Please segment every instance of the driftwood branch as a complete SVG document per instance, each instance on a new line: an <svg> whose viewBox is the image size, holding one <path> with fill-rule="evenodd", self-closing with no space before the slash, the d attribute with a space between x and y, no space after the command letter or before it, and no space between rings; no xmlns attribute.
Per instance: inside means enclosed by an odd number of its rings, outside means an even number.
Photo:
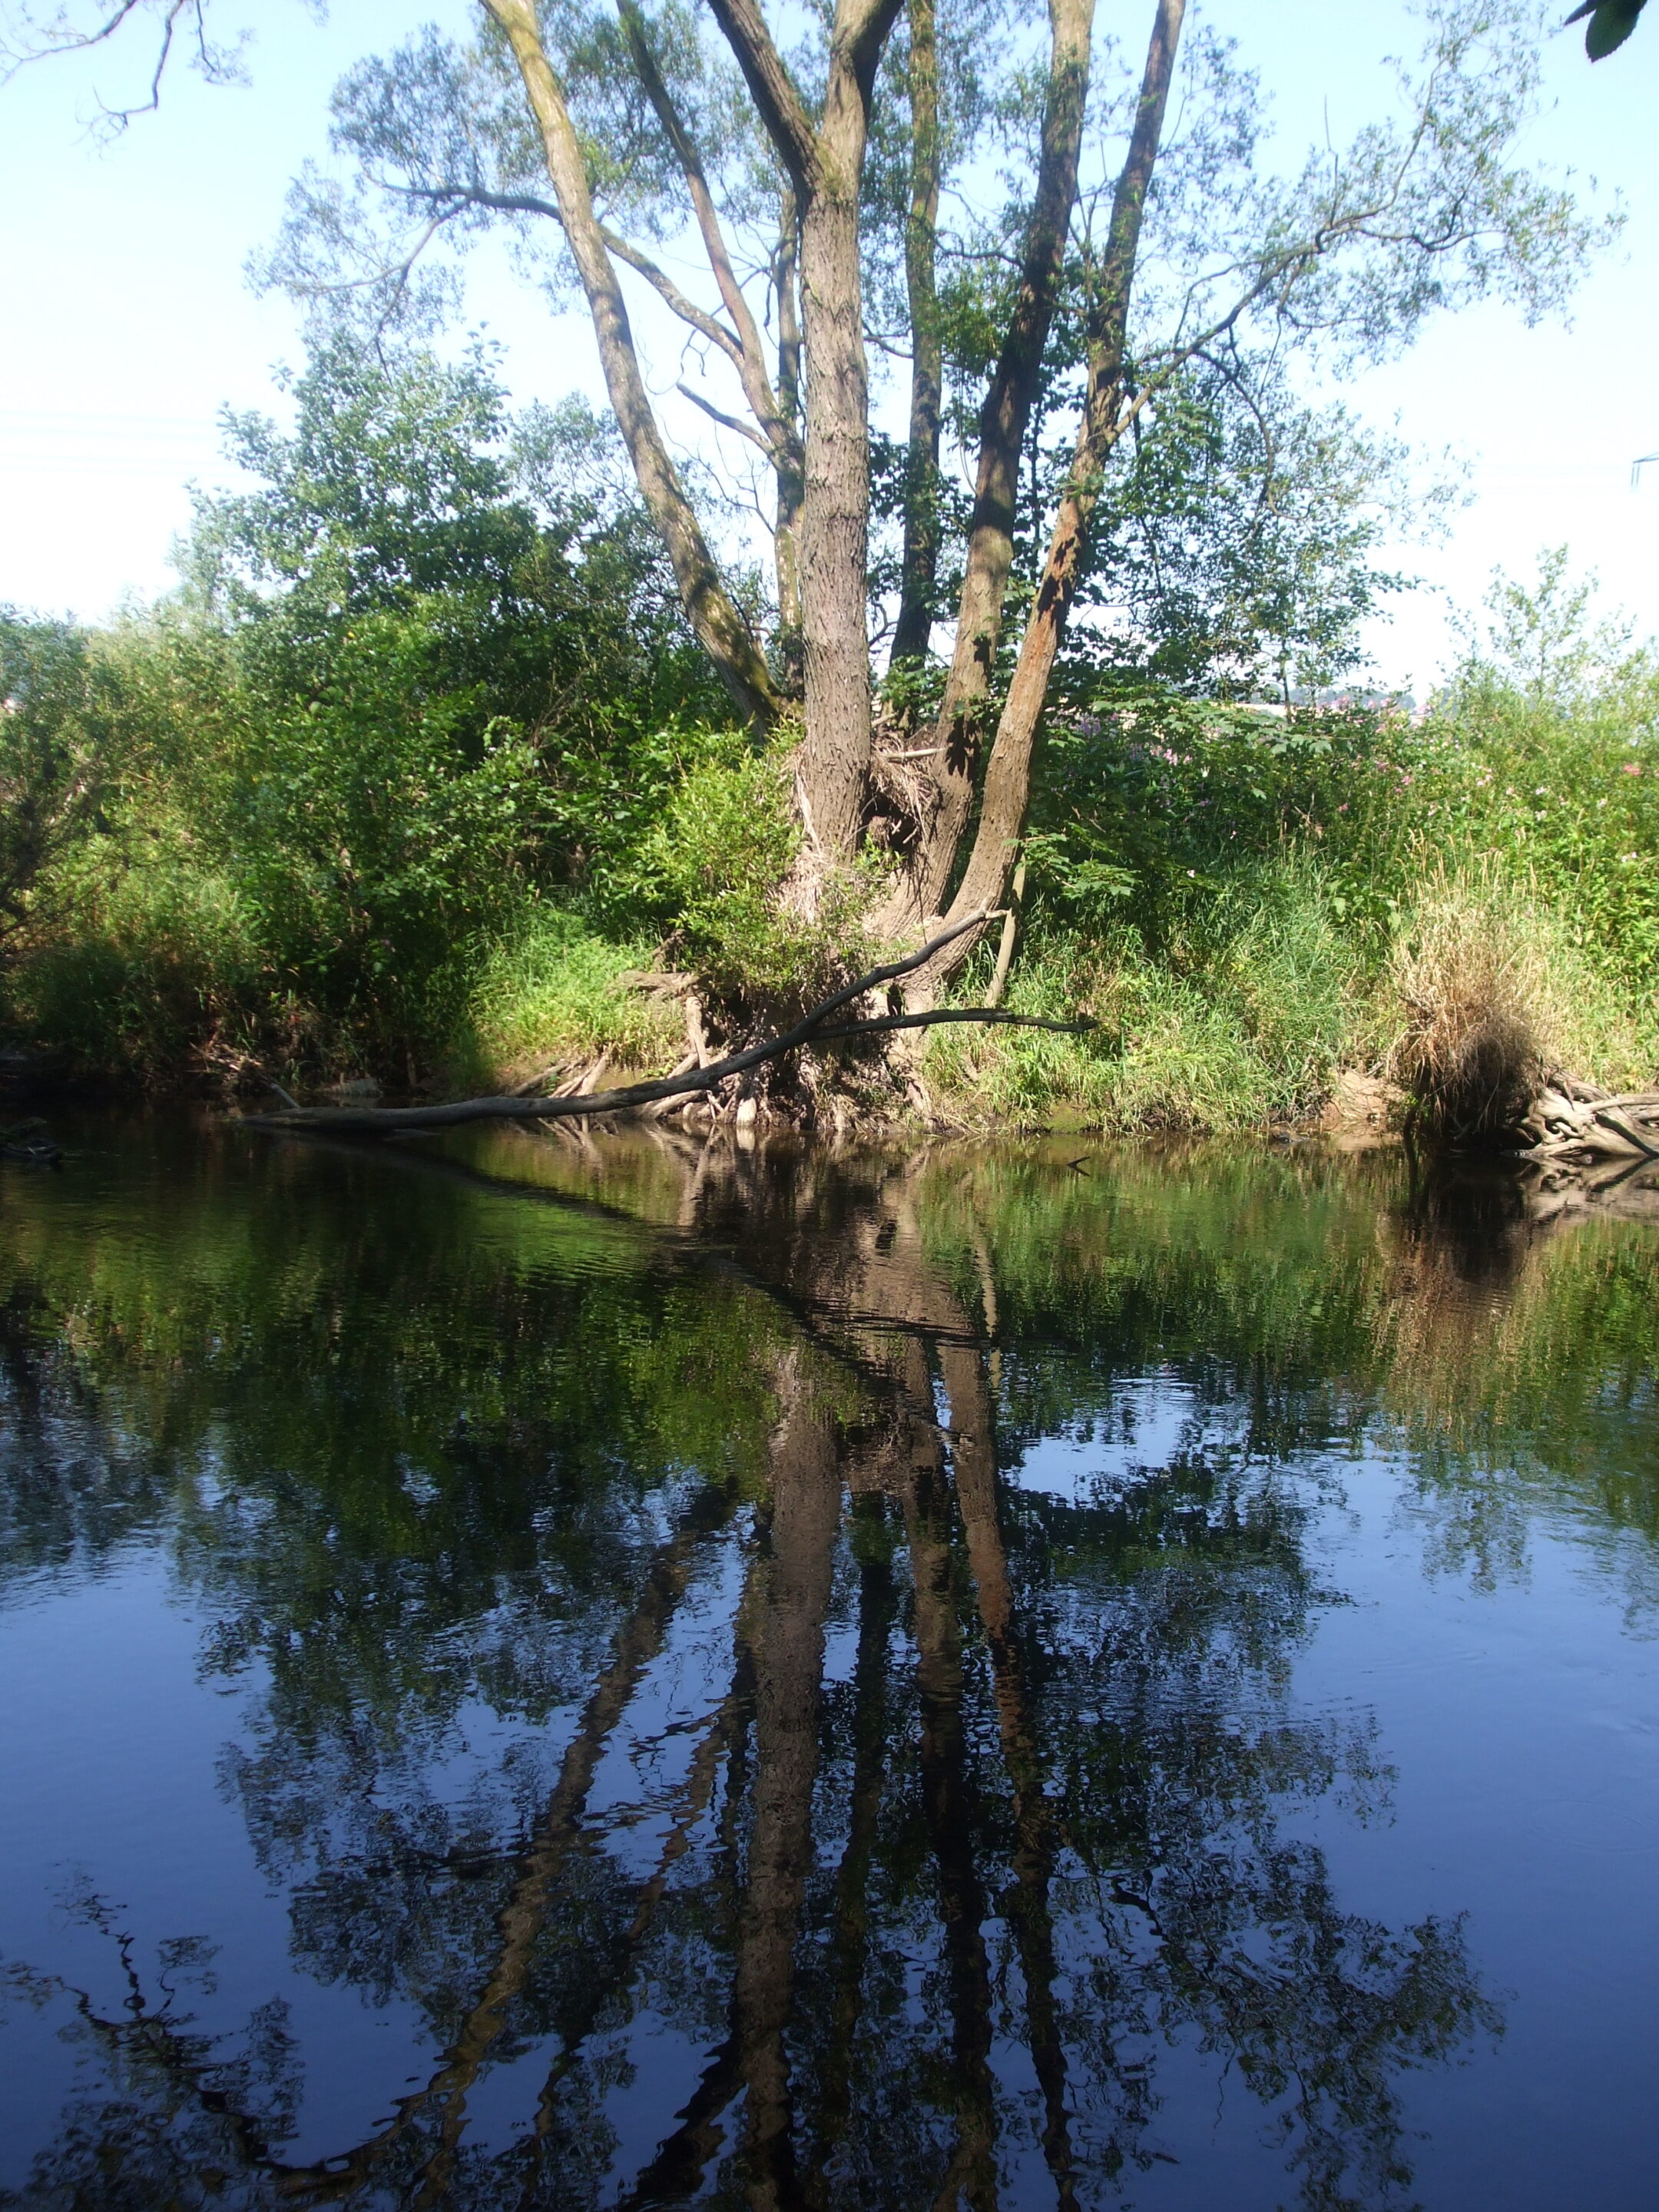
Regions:
<svg viewBox="0 0 1659 2212"><path fill-rule="evenodd" d="M29 1166L58 1166L62 1160L61 1149L52 1137L45 1121L32 1119L0 1130L0 1159Z"/></svg>
<svg viewBox="0 0 1659 2212"><path fill-rule="evenodd" d="M997 916L978 912L959 921L905 958L878 967L823 1000L788 1031L695 1069L613 1090L564 1097L506 1095L410 1108L295 1108L243 1117L243 1126L269 1130L386 1135L442 1128L482 1121L533 1121L621 1113L714 1089L725 1080L808 1044L836 1042L898 1030L966 1021L1074 1031L1091 1026L1086 1023L1055 1023L989 1008L942 1008L922 1013L880 1016L824 1030L823 1024L842 1008L921 967L954 939Z"/></svg>
<svg viewBox="0 0 1659 2212"><path fill-rule="evenodd" d="M1659 1160L1659 1130L1650 1125L1659 1114L1659 1091L1605 1096L1596 1093L1590 1085L1575 1085L1571 1097L1566 1088L1548 1087L1535 1099L1517 1133L1531 1140L1528 1156L1540 1158L1584 1153Z"/></svg>

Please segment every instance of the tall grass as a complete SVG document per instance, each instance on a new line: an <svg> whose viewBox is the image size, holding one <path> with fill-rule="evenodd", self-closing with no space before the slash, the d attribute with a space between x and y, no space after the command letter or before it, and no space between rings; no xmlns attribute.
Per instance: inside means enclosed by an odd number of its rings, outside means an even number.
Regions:
<svg viewBox="0 0 1659 2212"><path fill-rule="evenodd" d="M1186 915L1178 934L1155 956L1140 931L1123 922L1096 934L1039 920L1014 971L1007 1003L1013 1011L1055 1018L1083 1013L1097 1026L1081 1039L1013 1030L940 1031L928 1060L928 1079L951 1111L969 1121L1038 1121L1058 1114L1124 1130L1237 1128L1301 1113L1322 1097L1355 1025L1356 961L1338 926L1319 867L1307 854L1288 851L1244 872ZM969 975L963 996L976 997L978 977Z"/></svg>
<svg viewBox="0 0 1659 2212"><path fill-rule="evenodd" d="M650 940L617 940L600 934L569 908L541 902L528 908L508 931L478 948L470 966L463 1037L458 1042L452 1075L526 1076L552 1066L608 1054L619 1061L646 1066L671 1059L684 1040L678 1009L629 988L623 980L629 971L649 969L653 954Z"/></svg>
<svg viewBox="0 0 1659 2212"><path fill-rule="evenodd" d="M1659 1065L1659 662L1640 655L1576 669L1571 684L1525 684L1473 664L1419 720L1398 712L1310 714L1283 722L1145 695L1109 712L1075 714L1054 731L1034 816L1030 926L1010 1004L1048 1014L1080 1006L1103 1023L1092 1043L961 1036L936 1050L937 1066L964 1110L1040 1120L1043 1099L1115 1127L1231 1127L1297 1113L1319 1097L1341 1064L1387 1072L1419 1093L1435 1121L1473 1137L1495 1133L1528 1086L1556 1067L1623 1089L1653 1080Z"/></svg>

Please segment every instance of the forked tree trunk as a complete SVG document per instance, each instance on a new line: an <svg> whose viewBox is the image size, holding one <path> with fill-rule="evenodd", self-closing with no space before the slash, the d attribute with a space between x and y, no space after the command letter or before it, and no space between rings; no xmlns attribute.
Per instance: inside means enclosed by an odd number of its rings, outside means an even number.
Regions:
<svg viewBox="0 0 1659 2212"><path fill-rule="evenodd" d="M799 226L799 332L793 328L795 228L787 205L779 258L780 348L776 392L767 384L752 325L720 245L713 206L689 141L680 155L721 292L749 358L750 403L778 434L778 590L785 665L799 639L805 734L798 756L798 796L813 862L802 880L806 904L823 875L852 860L861 838L872 742L866 598L869 450L867 370L862 330L859 202L876 66L902 0L836 0L821 120L812 121L755 0L710 0L786 173ZM1052 44L1038 177L1012 317L982 412L978 480L953 658L937 729L933 797L912 866L884 921L890 929L937 912L945 897L975 794L975 764L1011 568L1018 470L1064 269L1087 94L1094 0L1050 0ZM1079 578L1103 470L1121 427L1124 332L1146 190L1153 170L1183 9L1182 0L1159 0L1145 79L1099 283L1085 414L1076 459L986 775L979 833L951 911L956 918L999 903L1024 819L1036 726ZM690 621L746 718L765 725L778 715L783 697L727 592L669 460L646 392L613 264L591 204L579 142L539 34L533 0L485 0L512 46L541 133L568 239L587 296L611 399L646 502L666 540ZM900 645L905 653L925 651L938 551L933 487L940 401L939 330L933 276L939 170L935 0L911 0L914 155L906 260L916 341ZM789 465L799 348L805 346L805 439L798 478ZM974 943L969 931L910 995L925 1004Z"/></svg>
<svg viewBox="0 0 1659 2212"><path fill-rule="evenodd" d="M1184 10L1184 0L1159 0L1129 150L1116 186L1108 243L1094 289L1085 400L1073 465L1054 525L1038 588L988 767L975 840L951 910L958 918L1000 906L1016 860L1029 801L1034 745L1052 672L1078 585L1106 464L1124 428L1124 360L1128 310L1146 194L1153 174ZM941 950L915 985L917 999L926 999L971 951L975 933L968 932Z"/></svg>
<svg viewBox="0 0 1659 2212"><path fill-rule="evenodd" d="M644 385L618 279L594 213L577 134L541 37L533 0L484 0L511 46L539 132L565 233L589 306L608 392L643 499L666 544L688 619L745 721L768 726L782 704L759 647L729 594L668 455Z"/></svg>

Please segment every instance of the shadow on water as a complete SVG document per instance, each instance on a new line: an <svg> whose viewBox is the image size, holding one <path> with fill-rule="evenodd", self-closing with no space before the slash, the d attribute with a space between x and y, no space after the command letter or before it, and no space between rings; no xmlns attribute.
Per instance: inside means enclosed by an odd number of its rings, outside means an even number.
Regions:
<svg viewBox="0 0 1659 2212"><path fill-rule="evenodd" d="M280 1959L233 1901L187 1923L188 1896L130 1910L137 1859L77 1864L56 1895L63 1951L10 1967L11 2051L46 2052L4 2206L911 2207L1213 2203L1184 2173L1195 2142L1224 2144L1242 2203L1406 2204L1419 2152L1402 2085L1492 2045L1505 2007L1472 1952L1462 1895L1392 1921L1345 1902L1318 1824L1387 1822L1396 1782L1364 1698L1299 1696L1296 1667L1344 1595L1321 1534L1358 1455L1396 1452L1437 1571L1519 1574L1540 1519L1613 1564L1627 1602L1645 1603L1656 1489L1630 1443L1653 1422L1654 1252L1640 1224L1540 1225L1510 1180L1413 1181L1401 1163L941 1148L901 1159L500 1136L421 1158L94 1130L51 1188L7 1185L0 1294L0 1557L16 1604L110 1589L158 1559L214 1702L196 1747L284 1929ZM79 1785L58 1776L41 1793L44 1821Z"/></svg>

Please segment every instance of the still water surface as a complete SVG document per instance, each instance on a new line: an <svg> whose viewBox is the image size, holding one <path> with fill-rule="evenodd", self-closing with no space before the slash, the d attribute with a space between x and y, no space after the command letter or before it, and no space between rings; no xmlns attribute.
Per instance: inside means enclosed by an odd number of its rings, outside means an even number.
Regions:
<svg viewBox="0 0 1659 2212"><path fill-rule="evenodd" d="M1659 2198L1659 1229L1637 1219L1529 1227L1503 1185L1415 1188L1402 1161L1017 1147L837 1160L500 1134L432 1151L327 1152L212 1130L88 1122L65 1173L0 1184L0 2205L37 2212L172 2206L981 2208L1649 2208Z"/></svg>

